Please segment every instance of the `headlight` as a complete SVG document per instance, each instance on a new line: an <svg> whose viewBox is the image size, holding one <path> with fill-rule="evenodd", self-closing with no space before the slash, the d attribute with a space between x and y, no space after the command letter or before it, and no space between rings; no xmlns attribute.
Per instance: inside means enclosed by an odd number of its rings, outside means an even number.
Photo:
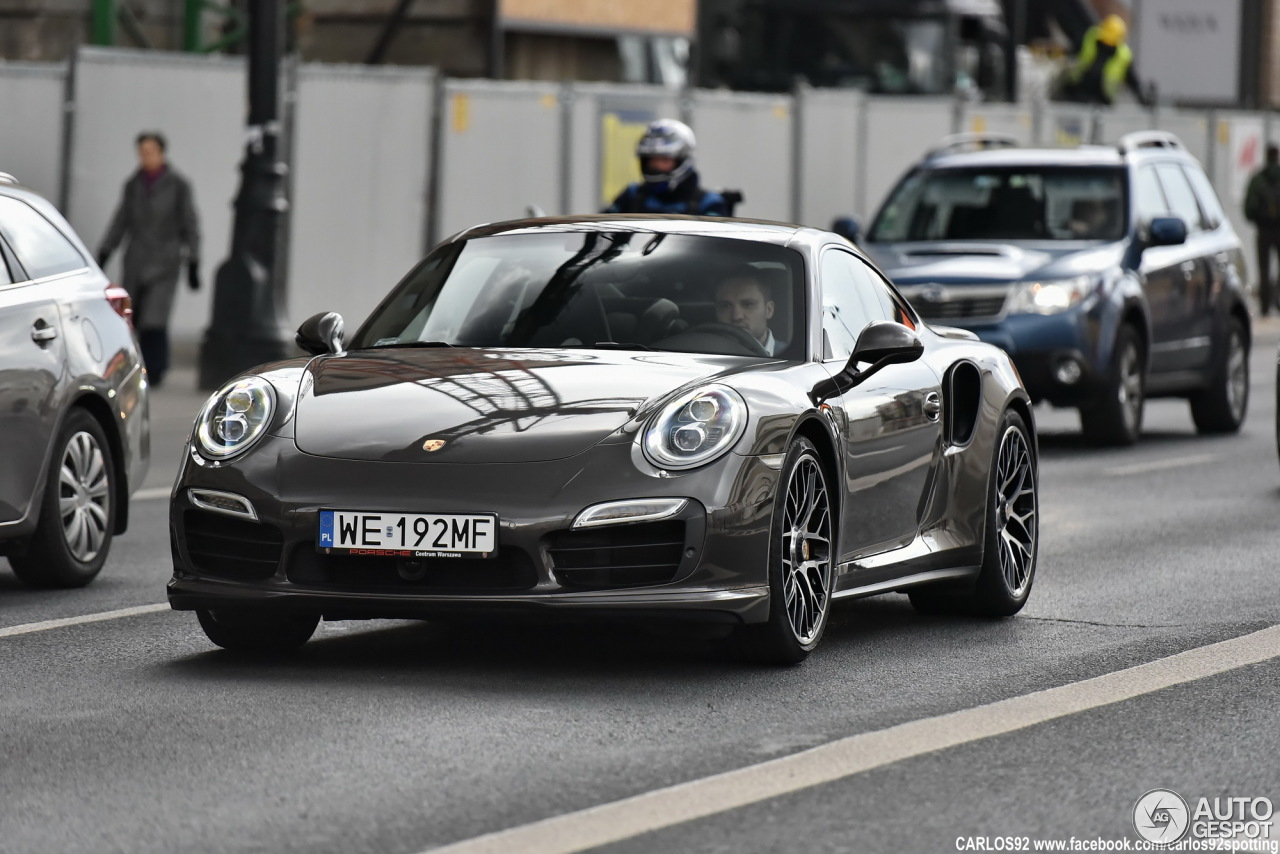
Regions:
<svg viewBox="0 0 1280 854"><path fill-rule="evenodd" d="M1061 313L1076 305L1088 295L1093 285L1093 277L1085 275L1063 280L1041 281L1025 283L1015 295L1010 308L1010 313L1034 313L1046 315Z"/></svg>
<svg viewBox="0 0 1280 854"><path fill-rule="evenodd" d="M197 419L195 434L199 451L205 456L217 460L225 460L241 454L257 441L270 423L275 407L275 392L270 383L261 377L249 377L224 386L208 400Z"/></svg>
<svg viewBox="0 0 1280 854"><path fill-rule="evenodd" d="M643 449L648 460L658 467L668 469L689 469L708 462L731 448L743 434L748 420L747 407L740 395L728 387L712 385L681 396L664 407L648 424L643 439Z"/></svg>

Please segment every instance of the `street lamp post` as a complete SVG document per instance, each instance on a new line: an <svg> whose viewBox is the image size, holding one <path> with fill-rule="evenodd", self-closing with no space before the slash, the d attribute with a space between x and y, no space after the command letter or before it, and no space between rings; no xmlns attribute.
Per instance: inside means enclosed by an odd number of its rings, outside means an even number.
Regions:
<svg viewBox="0 0 1280 854"><path fill-rule="evenodd" d="M234 204L235 212L231 254L216 271L212 317L201 344L199 367L199 387L213 390L234 374L260 363L289 357L293 347L279 322L274 283L280 234L288 208L285 187L286 166L279 158L279 86L282 26L279 0L248 0L248 86L249 112L241 184Z"/></svg>

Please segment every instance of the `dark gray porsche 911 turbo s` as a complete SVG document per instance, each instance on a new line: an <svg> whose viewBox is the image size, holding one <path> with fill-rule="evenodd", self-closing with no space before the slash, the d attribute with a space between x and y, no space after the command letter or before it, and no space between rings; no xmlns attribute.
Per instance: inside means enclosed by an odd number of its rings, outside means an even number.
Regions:
<svg viewBox="0 0 1280 854"><path fill-rule="evenodd" d="M796 663L817 647L836 599L903 590L920 611L1006 616L1021 610L1033 585L1038 543L1037 448L1029 400L1006 354L960 330L930 329L849 242L826 232L774 223L685 217L597 216L516 221L473 228L442 243L398 284L347 343L337 314L318 314L300 327L297 342L314 356L264 365L234 379L210 398L195 423L170 507L175 572L167 590L172 608L193 611L215 645L268 652L304 644L321 619L588 616L704 620L732 625L748 653L761 660Z"/></svg>

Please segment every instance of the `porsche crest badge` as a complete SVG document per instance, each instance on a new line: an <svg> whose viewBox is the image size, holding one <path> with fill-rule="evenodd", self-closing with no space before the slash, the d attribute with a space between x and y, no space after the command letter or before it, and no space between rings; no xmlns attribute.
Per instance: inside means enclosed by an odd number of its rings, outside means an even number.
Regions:
<svg viewBox="0 0 1280 854"><path fill-rule="evenodd" d="M436 451L443 447L446 443L446 441L442 439L432 438L424 441L422 446L425 451L430 452Z"/></svg>

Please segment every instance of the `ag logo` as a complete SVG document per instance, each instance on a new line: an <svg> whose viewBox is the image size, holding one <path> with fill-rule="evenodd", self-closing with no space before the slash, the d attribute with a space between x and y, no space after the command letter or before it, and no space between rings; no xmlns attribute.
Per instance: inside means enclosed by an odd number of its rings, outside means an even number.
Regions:
<svg viewBox="0 0 1280 854"><path fill-rule="evenodd" d="M443 439L432 438L424 441L422 446L425 451L430 452L436 451L443 447L446 443Z"/></svg>
<svg viewBox="0 0 1280 854"><path fill-rule="evenodd" d="M1145 840L1156 843L1172 843L1181 840L1188 832L1190 815L1186 801L1175 792L1165 789L1153 789L1142 796L1135 805L1133 811L1133 821L1135 829Z"/></svg>

